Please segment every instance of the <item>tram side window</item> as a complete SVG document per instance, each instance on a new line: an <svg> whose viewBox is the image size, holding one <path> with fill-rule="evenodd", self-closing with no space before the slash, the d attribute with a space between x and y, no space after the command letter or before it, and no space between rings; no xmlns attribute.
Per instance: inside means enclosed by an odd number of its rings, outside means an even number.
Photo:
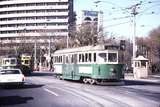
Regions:
<svg viewBox="0 0 160 107"><path fill-rule="evenodd" d="M91 62L92 56L91 58L91 53L86 53L85 56L85 62Z"/></svg>
<svg viewBox="0 0 160 107"><path fill-rule="evenodd" d="M111 62L117 62L117 53L108 53L108 61Z"/></svg>
<svg viewBox="0 0 160 107"><path fill-rule="evenodd" d="M85 62L88 62L88 55L89 54L85 53Z"/></svg>
<svg viewBox="0 0 160 107"><path fill-rule="evenodd" d="M55 56L54 58L54 62L57 63L62 63L62 56Z"/></svg>
<svg viewBox="0 0 160 107"><path fill-rule="evenodd" d="M62 63L62 56L60 56L60 63Z"/></svg>
<svg viewBox="0 0 160 107"><path fill-rule="evenodd" d="M57 63L57 56L55 56L55 63Z"/></svg>
<svg viewBox="0 0 160 107"><path fill-rule="evenodd" d="M55 55L54 60L54 62L57 63L57 58L56 60L57 57Z"/></svg>
<svg viewBox="0 0 160 107"><path fill-rule="evenodd" d="M77 54L74 54L74 63L77 63Z"/></svg>
<svg viewBox="0 0 160 107"><path fill-rule="evenodd" d="M56 64L56 56L54 56L54 61Z"/></svg>
<svg viewBox="0 0 160 107"><path fill-rule="evenodd" d="M69 58L70 57L66 56L66 63L69 63Z"/></svg>
<svg viewBox="0 0 160 107"><path fill-rule="evenodd" d="M71 63L76 63L77 61L77 55L75 54L74 53L71 57ZM80 60L80 59L79 58L79 60Z"/></svg>
<svg viewBox="0 0 160 107"><path fill-rule="evenodd" d="M71 63L75 62L74 61L74 55L71 55Z"/></svg>
<svg viewBox="0 0 160 107"><path fill-rule="evenodd" d="M64 59L62 60L64 64L66 61L65 56L64 54L62 58Z"/></svg>
<svg viewBox="0 0 160 107"><path fill-rule="evenodd" d="M53 62L55 63L56 62L55 55L53 58Z"/></svg>
<svg viewBox="0 0 160 107"><path fill-rule="evenodd" d="M79 54L79 62L85 62L85 54Z"/></svg>
<svg viewBox="0 0 160 107"><path fill-rule="evenodd" d="M60 61L60 56L58 56L58 64Z"/></svg>
<svg viewBox="0 0 160 107"><path fill-rule="evenodd" d="M82 54L82 62L85 62L85 56L86 55Z"/></svg>
<svg viewBox="0 0 160 107"><path fill-rule="evenodd" d="M81 62L81 54L79 54L79 62Z"/></svg>
<svg viewBox="0 0 160 107"><path fill-rule="evenodd" d="M60 63L60 56L55 56L54 59L55 64L56 63Z"/></svg>
<svg viewBox="0 0 160 107"><path fill-rule="evenodd" d="M57 64L59 61L59 56L57 56Z"/></svg>
<svg viewBox="0 0 160 107"><path fill-rule="evenodd" d="M93 54L89 53L88 61L91 62L92 60L92 55Z"/></svg>
<svg viewBox="0 0 160 107"><path fill-rule="evenodd" d="M94 62L96 62L96 52L95 54L94 52L93 57Z"/></svg>
<svg viewBox="0 0 160 107"><path fill-rule="evenodd" d="M61 56L60 55L58 59L60 60L57 62L61 63Z"/></svg>

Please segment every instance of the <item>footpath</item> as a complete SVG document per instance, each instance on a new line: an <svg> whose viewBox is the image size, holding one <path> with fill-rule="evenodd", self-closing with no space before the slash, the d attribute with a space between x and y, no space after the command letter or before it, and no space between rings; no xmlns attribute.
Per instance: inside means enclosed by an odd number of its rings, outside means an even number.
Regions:
<svg viewBox="0 0 160 107"><path fill-rule="evenodd" d="M137 81L150 82L156 83L160 83L160 73L158 74L153 74L148 76L148 78L142 78L138 79L134 78L134 77L133 73L126 73L125 76L125 80L130 80Z"/></svg>

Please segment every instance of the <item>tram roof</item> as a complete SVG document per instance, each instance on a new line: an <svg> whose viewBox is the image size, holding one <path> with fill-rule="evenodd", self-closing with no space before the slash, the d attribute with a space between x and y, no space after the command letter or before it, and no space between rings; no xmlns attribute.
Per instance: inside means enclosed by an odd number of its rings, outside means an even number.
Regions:
<svg viewBox="0 0 160 107"><path fill-rule="evenodd" d="M108 45L100 45L92 46L94 45L88 46L86 46L74 48L67 48L60 50L55 51L54 54L58 54L69 53L79 52L90 51L95 51L108 50L118 50L119 48L119 46L117 45L110 45L106 44Z"/></svg>

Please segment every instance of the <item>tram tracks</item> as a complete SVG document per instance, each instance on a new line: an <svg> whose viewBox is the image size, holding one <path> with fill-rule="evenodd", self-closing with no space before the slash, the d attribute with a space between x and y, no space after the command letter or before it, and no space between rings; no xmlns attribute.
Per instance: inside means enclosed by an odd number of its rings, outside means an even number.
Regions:
<svg viewBox="0 0 160 107"><path fill-rule="evenodd" d="M63 87L62 89L62 86L58 87L49 86L49 88L57 88L59 90L69 93L82 99L87 102L90 106L91 107L133 107L127 104L125 104L125 103L110 97L102 96L95 94L94 94L91 92L81 89L79 89L71 87Z"/></svg>
<svg viewBox="0 0 160 107"><path fill-rule="evenodd" d="M145 96L138 95L138 93L132 91L120 86L113 86L109 87L101 86L97 86L86 84L77 83L58 80L53 80L55 81L45 78L37 78L38 81L39 79L45 83L46 84L45 87L54 88L56 88L57 89L75 96L83 100L91 106L89 107L158 107L157 102L151 100L147 98L142 98Z"/></svg>
<svg viewBox="0 0 160 107"><path fill-rule="evenodd" d="M72 88L67 88L70 90L79 94L88 98L92 99L92 101L96 101L100 104L104 106L102 107L133 107L123 102L121 102L121 101L114 98L110 96L100 95L101 94L96 94L96 92L94 92L88 89L83 88L79 90Z"/></svg>
<svg viewBox="0 0 160 107"><path fill-rule="evenodd" d="M81 84L75 85L77 86L65 84L65 90L68 90L72 92L76 93L81 96L84 96L86 98L91 99L92 102L95 101L99 103L99 104L104 106L105 107L107 106L112 107L159 107L159 103L152 100L146 98L133 92L128 91L118 87L112 88L114 87L102 87L98 86L98 87L90 85L84 84L86 85L79 85ZM98 105L97 107L99 107Z"/></svg>
<svg viewBox="0 0 160 107"><path fill-rule="evenodd" d="M119 105L120 105L124 107L159 107L159 102L156 102L145 97L129 91L128 90L126 94L126 90L118 89L120 88L116 87L114 88L107 88L107 90L101 90L96 92L99 94L96 94L93 90L91 91L88 89L83 89L88 93L94 94L100 96L102 97L100 98L105 98L107 100L114 102ZM105 93L107 94L102 94Z"/></svg>

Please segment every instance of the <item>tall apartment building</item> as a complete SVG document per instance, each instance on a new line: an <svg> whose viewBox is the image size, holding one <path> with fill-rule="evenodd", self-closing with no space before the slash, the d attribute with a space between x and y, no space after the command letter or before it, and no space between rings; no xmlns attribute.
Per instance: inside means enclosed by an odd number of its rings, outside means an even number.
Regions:
<svg viewBox="0 0 160 107"><path fill-rule="evenodd" d="M6 44L13 43L19 43L21 39L25 37L28 38L28 42L34 42L32 38L31 40L30 37L35 37L37 41L37 42L44 43L48 41L49 37L68 37L70 27L72 27L73 19L73 0L1 0L0 3L0 38L1 50Z"/></svg>

